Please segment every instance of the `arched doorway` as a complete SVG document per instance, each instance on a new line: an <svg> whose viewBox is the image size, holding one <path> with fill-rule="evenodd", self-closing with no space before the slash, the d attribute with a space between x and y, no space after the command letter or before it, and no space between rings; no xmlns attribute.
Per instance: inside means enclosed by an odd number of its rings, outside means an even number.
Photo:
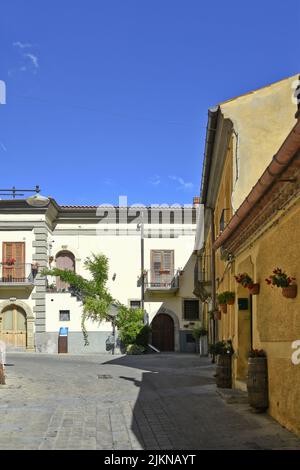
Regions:
<svg viewBox="0 0 300 470"><path fill-rule="evenodd" d="M152 345L161 351L174 351L174 322L172 318L168 314L160 313L155 316L152 322Z"/></svg>
<svg viewBox="0 0 300 470"><path fill-rule="evenodd" d="M27 345L27 333L26 314L24 310L19 306L12 304L12 305L5 307L0 314L0 340L4 341L8 345L16 347L20 347L25 349Z"/></svg>
<svg viewBox="0 0 300 470"><path fill-rule="evenodd" d="M75 272L75 259L74 255L70 251L64 250L57 253L56 258L56 268L64 270L69 270ZM69 284L63 281L58 277L56 279L56 289L59 291L63 291L68 289L69 285Z"/></svg>

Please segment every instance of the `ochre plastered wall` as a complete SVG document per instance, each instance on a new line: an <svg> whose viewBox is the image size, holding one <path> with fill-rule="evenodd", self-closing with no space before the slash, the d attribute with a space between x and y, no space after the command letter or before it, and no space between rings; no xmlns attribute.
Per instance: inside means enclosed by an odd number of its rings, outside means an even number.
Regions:
<svg viewBox="0 0 300 470"><path fill-rule="evenodd" d="M295 124L295 115L297 108L296 102L293 98L294 90L298 75L291 77L225 102L220 105L223 116L231 120L237 137L237 144L234 149L234 159L237 163L238 179L234 183L232 197L234 211L238 208L257 181Z"/></svg>
<svg viewBox="0 0 300 470"><path fill-rule="evenodd" d="M300 435L300 365L293 365L291 358L293 352L292 342L300 339L300 253L299 249L300 229L300 199L287 214L282 213L275 224L248 247L243 250L235 261L237 270L247 270L251 275L249 259L253 265L253 272L254 280L260 283L260 294L252 297L253 302L253 347L265 350L268 358L270 414L286 427ZM294 299L288 299L282 296L281 288L269 287L265 281L275 267L280 267L290 275L296 278L299 290L298 296ZM239 379L242 371L246 371L247 367L243 368L243 362L236 359L240 366L234 368L234 378ZM239 336L236 342L239 357L246 342L245 337ZM235 315L239 323L242 314L236 309Z"/></svg>

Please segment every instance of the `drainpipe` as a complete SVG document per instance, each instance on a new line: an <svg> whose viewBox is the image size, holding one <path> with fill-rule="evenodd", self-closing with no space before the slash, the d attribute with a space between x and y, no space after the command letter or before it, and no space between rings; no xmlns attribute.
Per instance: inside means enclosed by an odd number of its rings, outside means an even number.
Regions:
<svg viewBox="0 0 300 470"><path fill-rule="evenodd" d="M213 247L215 242L215 234L214 213L214 209L210 208L207 208L210 210L210 214L211 220L210 219L211 229L211 272L212 294L212 307L213 311L215 310L216 306L216 286L215 263L215 251ZM213 344L215 344L217 340L217 320L213 319L212 323L213 327L212 334L212 338ZM214 364L215 360L215 355L213 355L212 363L213 362Z"/></svg>

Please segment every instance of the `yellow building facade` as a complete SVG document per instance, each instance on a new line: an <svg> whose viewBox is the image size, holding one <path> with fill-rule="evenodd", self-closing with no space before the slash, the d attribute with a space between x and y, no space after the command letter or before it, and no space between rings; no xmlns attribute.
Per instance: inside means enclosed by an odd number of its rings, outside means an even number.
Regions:
<svg viewBox="0 0 300 470"><path fill-rule="evenodd" d="M297 102L293 98L298 76L294 76L222 104L210 111L202 181L202 199L206 221L204 227L204 246L198 254L200 266L203 259L211 258L210 276L212 285L210 295L204 307L207 322L210 327L210 340L232 339L235 352L233 359L233 387L245 390L248 368L248 354L251 349L262 349L267 353L269 396L269 413L283 425L300 435L300 288L296 298L285 298L280 288L269 286L265 280L279 266L300 285L299 239L300 235L300 122L295 117ZM221 318L212 320L212 312L218 309L217 295L225 291L235 292L235 303L227 306L227 313L222 313ZM234 276L239 273L247 273L260 287L259 295L251 295L248 289L237 283Z"/></svg>

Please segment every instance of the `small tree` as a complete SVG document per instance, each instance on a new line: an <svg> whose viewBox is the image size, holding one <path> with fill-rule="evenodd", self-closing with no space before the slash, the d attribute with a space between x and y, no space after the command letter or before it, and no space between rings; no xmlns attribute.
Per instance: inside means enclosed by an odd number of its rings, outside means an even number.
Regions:
<svg viewBox="0 0 300 470"><path fill-rule="evenodd" d="M120 339L126 348L130 345L137 345L146 348L148 342L150 327L144 324L144 314L143 310L139 309L130 309L126 307L121 305L119 309L118 315L116 319L116 325L118 329Z"/></svg>
<svg viewBox="0 0 300 470"><path fill-rule="evenodd" d="M150 328L143 323L144 315L143 309L130 309L120 303L113 298L108 291L106 285L108 278L108 259L104 254L93 255L87 258L84 263L85 268L91 275L91 279L87 279L72 271L68 270L56 269L58 268L44 270L41 274L46 275L56 276L70 285L69 291L83 302L83 311L81 325L84 338L84 345L89 346L88 336L85 323L87 319L100 322L105 320L112 321L110 314L110 310L112 303L118 305L118 315L114 320L119 332L120 339L125 345L134 344L145 348L148 342Z"/></svg>
<svg viewBox="0 0 300 470"><path fill-rule="evenodd" d="M93 255L87 258L84 263L85 269L91 273L91 279L86 279L73 271L60 269L57 268L44 270L41 274L55 276L59 277L62 281L67 282L70 286L69 290L83 303L83 311L81 325L84 338L84 342L85 346L89 345L87 332L85 324L87 319L99 322L110 319L109 314L110 307L113 301L113 298L108 291L106 285L108 278L108 259L104 254Z"/></svg>

